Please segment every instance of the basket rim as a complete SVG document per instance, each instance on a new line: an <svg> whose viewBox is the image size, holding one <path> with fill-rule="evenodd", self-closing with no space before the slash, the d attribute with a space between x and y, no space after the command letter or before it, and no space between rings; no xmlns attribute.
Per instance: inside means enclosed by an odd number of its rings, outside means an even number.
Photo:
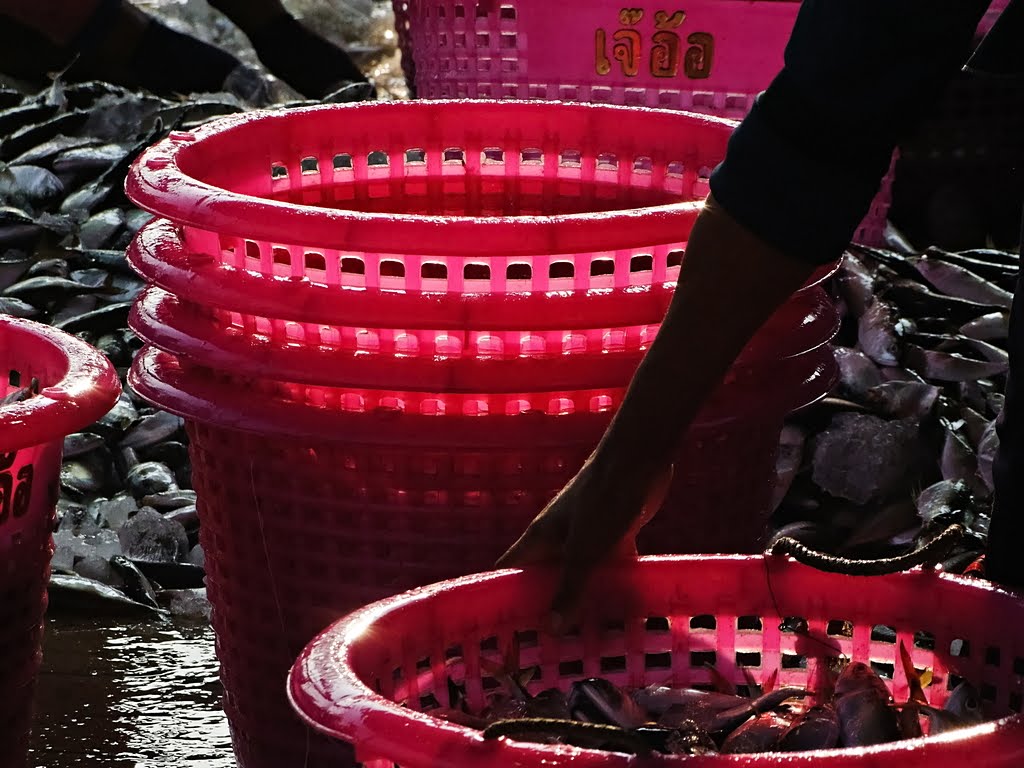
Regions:
<svg viewBox="0 0 1024 768"><path fill-rule="evenodd" d="M60 439L96 421L110 409L120 396L122 388L114 366L103 354L83 341L55 328L32 321L5 316L0 318L0 330L21 336L22 343L48 346L63 357L67 367L62 379L48 387L42 388L37 396L0 408L0 445L4 451L19 449Z"/></svg>
<svg viewBox="0 0 1024 768"><path fill-rule="evenodd" d="M144 224L127 248L126 259L134 271L147 281L173 294L187 296L191 301L224 309L294 321L370 327L402 327L424 329L471 327L476 331L506 330L512 322L506 313L494 312L496 306L506 307L510 296L515 298L515 322L519 331L548 330L551 314L569 319L575 328L639 325L664 316L675 290L675 281L656 282L640 287L588 290L581 301L578 292L540 291L501 294L435 293L330 286L311 282L308 277L266 276L223 263L206 254L188 252L177 224L161 217ZM802 293L821 286L837 273L843 261L841 257L819 268L797 292Z"/></svg>
<svg viewBox="0 0 1024 768"><path fill-rule="evenodd" d="M354 672L353 661L359 639L384 617L411 604L428 602L442 593L476 587L501 580L535 578L528 570L506 569L462 577L414 589L360 608L326 628L303 649L287 676L287 694L291 707L305 723L322 734L354 743L358 759L391 759L398 747L422 740L428 741L440 731L459 741L460 747L473 756L475 765L534 765L541 749L548 765L574 764L599 768L624 768L635 765L635 758L621 754L563 746L547 746L499 739L487 744L479 731L435 718L400 705L373 691ZM785 764L810 768L823 760L892 755L918 748L962 744L980 736L988 736L987 746L1013 746L1013 733L1024 729L1024 714L1017 714L938 735L866 747L785 753ZM765 555L660 555L638 557L636 567L658 563L702 562L717 565L741 566L768 562L774 569L806 570L808 574L821 573L792 559ZM652 756L650 764L712 766L726 764L766 768L780 765L779 752L748 755L693 757ZM1022 594L1008 591L989 582L937 572L936 579L959 587L1024 599ZM313 667L329 658L332 696L317 685ZM919 578L927 573L916 569L873 579ZM358 716L346 718L337 699L358 709ZM365 755L359 758L360 744L353 741L373 743Z"/></svg>
<svg viewBox="0 0 1024 768"><path fill-rule="evenodd" d="M282 123L307 116L346 110L354 121L362 111L395 112L391 119L397 122L416 111L436 114L443 110L474 114L498 109L514 117L556 112L578 113L591 120L652 119L721 130L723 147L738 121L685 111L557 101L451 99L320 105L289 110L259 110L220 118L191 131L176 131L147 149L134 163L125 180L125 191L130 200L141 208L180 223L233 235L278 242L285 231L291 244L374 252L419 252L427 242L431 243L430 256L486 256L494 253L496 239L502 243L501 251L510 256L616 250L642 243L673 242L704 205L702 200L612 211L546 216L455 216L370 213L287 203L229 191L184 173L178 161L210 137L242 130L258 122Z"/></svg>

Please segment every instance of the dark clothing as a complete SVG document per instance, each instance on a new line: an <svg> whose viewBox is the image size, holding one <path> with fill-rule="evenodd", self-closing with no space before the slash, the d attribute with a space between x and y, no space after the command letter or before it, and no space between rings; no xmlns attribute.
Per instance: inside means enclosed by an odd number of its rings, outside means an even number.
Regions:
<svg viewBox="0 0 1024 768"><path fill-rule="evenodd" d="M785 67L756 102L731 139L726 160L713 173L710 187L716 199L741 223L780 250L815 263L826 263L838 258L866 213L890 162L894 146L916 126L968 59L973 36L990 0L955 0L938 4L925 0L804 0L785 54ZM996 26L1012 20L1009 7ZM1022 0L1015 0L1015 15L1019 15ZM1024 41L1024 27L1015 41Z"/></svg>
<svg viewBox="0 0 1024 768"><path fill-rule="evenodd" d="M732 136L726 160L714 171L710 186L717 200L742 224L779 250L816 265L838 259L869 207L897 144L913 131L969 57L972 38L990 0L957 0L938 4L924 0L804 0L780 72ZM1010 586L1024 587L1024 444L1024 287L1018 281L1010 323L1010 366L1004 410L997 425L1000 446L993 470L996 489L986 569L989 578ZM970 69L993 77L1024 76L1024 0L1012 0L970 62Z"/></svg>

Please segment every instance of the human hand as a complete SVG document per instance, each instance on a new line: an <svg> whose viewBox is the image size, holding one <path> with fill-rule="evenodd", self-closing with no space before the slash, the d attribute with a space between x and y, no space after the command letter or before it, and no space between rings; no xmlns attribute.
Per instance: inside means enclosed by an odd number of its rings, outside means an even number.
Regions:
<svg viewBox="0 0 1024 768"><path fill-rule="evenodd" d="M654 476L654 480L625 478L614 472L601 469L590 460L580 471L538 515L519 539L497 562L498 568L553 564L559 568L559 579L551 607L550 630L558 634L572 623L586 581L594 569L608 561L632 559L637 556L636 535L661 507L672 479L672 466Z"/></svg>

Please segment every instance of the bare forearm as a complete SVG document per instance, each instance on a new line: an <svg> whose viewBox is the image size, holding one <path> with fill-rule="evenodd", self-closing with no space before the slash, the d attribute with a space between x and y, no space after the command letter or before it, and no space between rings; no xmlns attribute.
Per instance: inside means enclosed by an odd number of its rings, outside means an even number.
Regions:
<svg viewBox="0 0 1024 768"><path fill-rule="evenodd" d="M741 227L711 198L691 233L674 298L658 335L635 374L626 397L594 457L595 462L646 481L669 464L683 433L756 331L812 274L815 266L783 255Z"/></svg>

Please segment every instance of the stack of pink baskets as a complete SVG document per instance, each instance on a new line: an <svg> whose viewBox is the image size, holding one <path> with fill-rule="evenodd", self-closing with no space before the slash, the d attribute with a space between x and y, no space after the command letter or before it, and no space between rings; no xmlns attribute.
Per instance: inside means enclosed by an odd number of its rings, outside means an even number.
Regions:
<svg viewBox="0 0 1024 768"><path fill-rule="evenodd" d="M599 439L667 308L691 226L707 193L707 173L722 158L732 123L684 113L579 104L427 101L318 108L232 117L167 139L144 153L128 178L130 198L160 217L140 232L129 252L130 262L151 284L134 308L131 325L147 342L129 378L138 393L187 419L217 641L236 751L244 767L298 763L307 757L307 733L292 718L283 694L285 674L301 648L330 621L360 605L414 586L488 568L553 494L572 476ZM673 551L750 551L759 545L771 492L776 442L786 413L823 396L836 374L827 343L837 329L836 311L820 284L826 269L771 319L747 348L686 439L676 487L685 495L685 514L665 514L659 545ZM330 764L330 743L313 739L308 766ZM703 536L694 537L689 515L704 516ZM712 525L729 508L731 525Z"/></svg>

